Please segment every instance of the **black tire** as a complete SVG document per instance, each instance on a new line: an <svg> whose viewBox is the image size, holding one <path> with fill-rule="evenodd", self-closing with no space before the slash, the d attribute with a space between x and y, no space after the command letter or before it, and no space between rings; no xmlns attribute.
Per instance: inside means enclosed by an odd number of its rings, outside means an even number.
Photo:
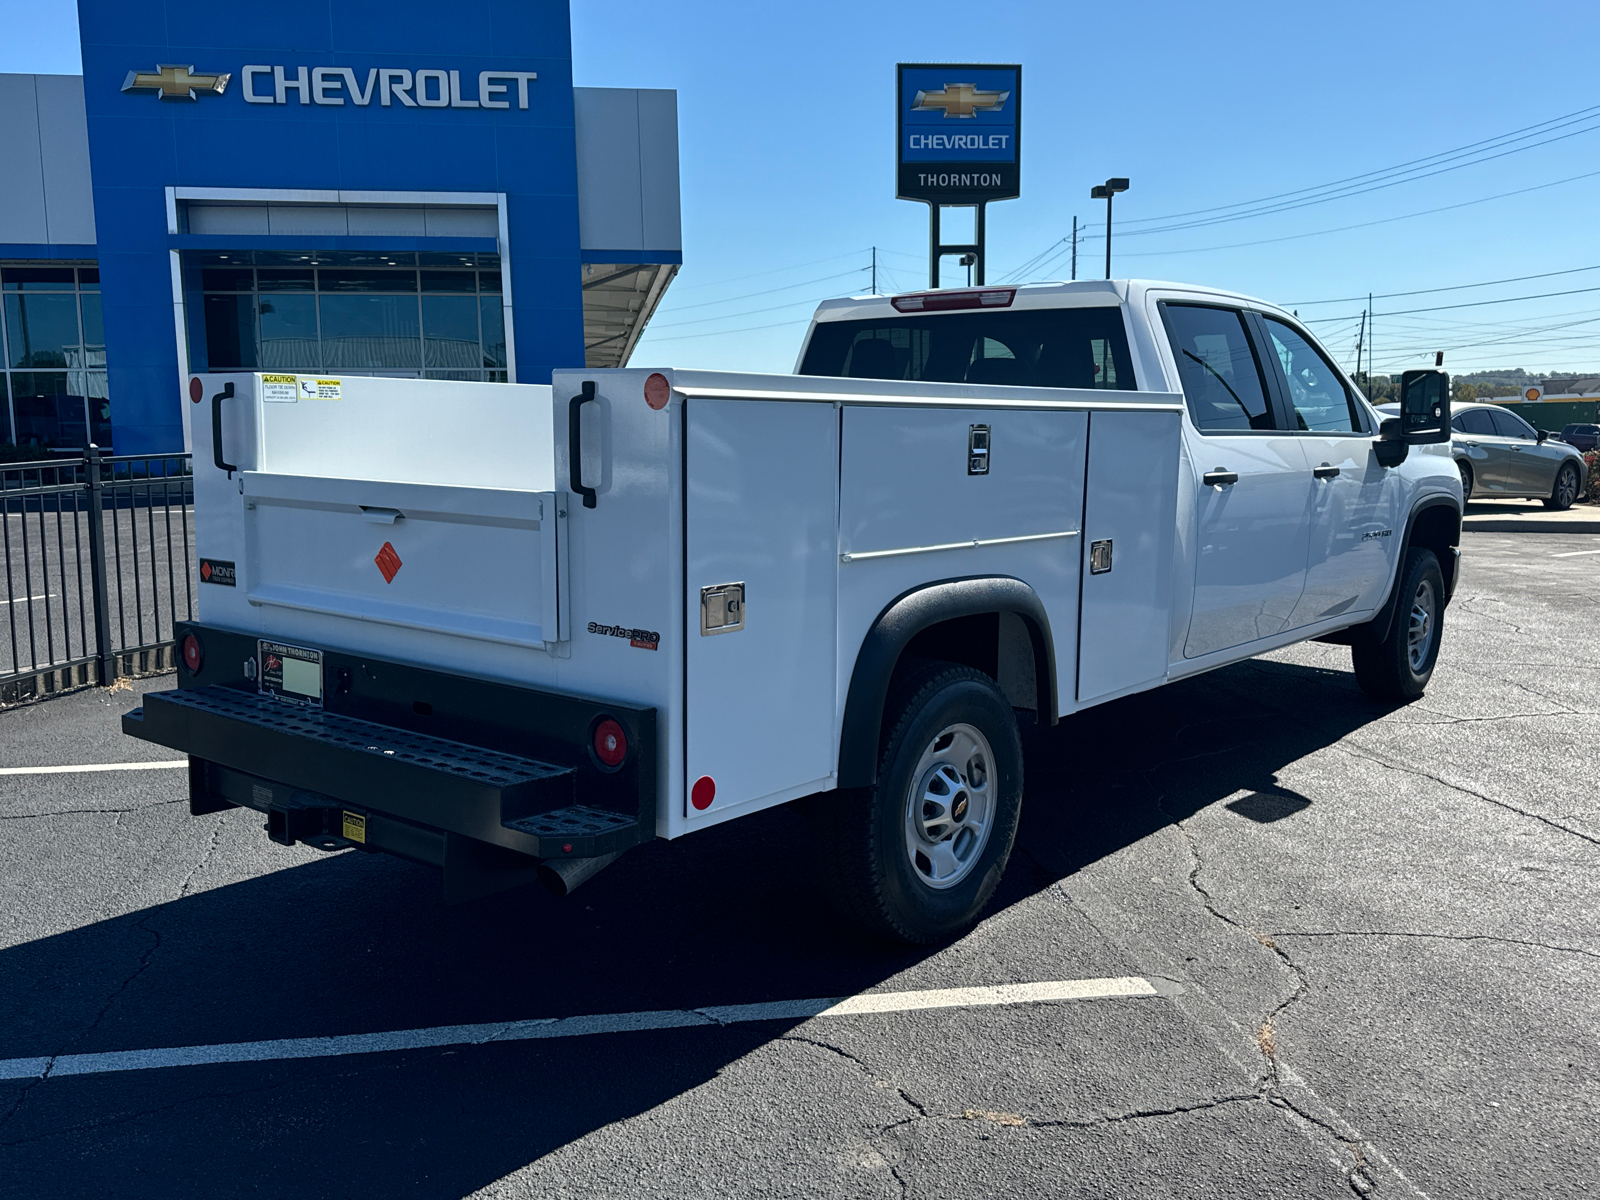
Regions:
<svg viewBox="0 0 1600 1200"><path fill-rule="evenodd" d="M1409 551L1396 584L1398 603L1386 637L1379 641L1370 628L1364 627L1352 638L1352 658L1358 684L1366 693L1380 700L1408 703L1422 697L1436 665L1442 636L1445 595L1442 574L1436 557L1431 550L1414 548ZM1421 622L1427 629L1418 632L1418 641L1425 632L1426 641L1418 655L1413 653L1413 633ZM1426 620L1418 614L1426 609Z"/></svg>
<svg viewBox="0 0 1600 1200"><path fill-rule="evenodd" d="M992 678L976 670L944 661L920 665L892 691L885 713L877 783L872 787L839 792L827 798L827 818L833 827L837 896L850 916L874 934L900 941L925 945L953 937L972 925L999 885L1015 840L1023 787L1023 754L1015 714ZM913 813L914 790L938 785L931 775L948 763L917 770L954 726L975 729L986 740L992 764L978 769L976 755L959 771L962 785L984 776L972 795L989 790L987 828L952 884L932 886L921 865L929 859L914 860L909 846L928 829L925 802ZM949 810L961 821L979 807L981 802L958 790ZM952 833L931 844L957 846L966 826L951 823Z"/></svg>
<svg viewBox="0 0 1600 1200"><path fill-rule="evenodd" d="M1471 499L1474 480L1473 471L1469 463L1464 460L1456 460L1461 479L1463 490L1463 505Z"/></svg>
<svg viewBox="0 0 1600 1200"><path fill-rule="evenodd" d="M1563 511L1570 508L1577 498L1581 482L1580 473L1576 465L1570 461L1563 464L1557 473L1551 496L1543 500L1544 507L1556 511Z"/></svg>

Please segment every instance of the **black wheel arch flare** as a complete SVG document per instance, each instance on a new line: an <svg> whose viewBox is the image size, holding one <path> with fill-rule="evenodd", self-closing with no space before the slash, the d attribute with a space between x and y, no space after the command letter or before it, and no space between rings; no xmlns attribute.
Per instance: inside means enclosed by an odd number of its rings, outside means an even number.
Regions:
<svg viewBox="0 0 1600 1200"><path fill-rule="evenodd" d="M867 787L876 781L883 714L896 666L916 634L945 622L964 617L1013 613L1023 619L1033 647L1039 719L1054 725L1058 712L1053 637L1043 601L1029 584L1010 576L978 576L934 581L906 591L887 604L870 627L858 651L847 694L840 735L838 787Z"/></svg>

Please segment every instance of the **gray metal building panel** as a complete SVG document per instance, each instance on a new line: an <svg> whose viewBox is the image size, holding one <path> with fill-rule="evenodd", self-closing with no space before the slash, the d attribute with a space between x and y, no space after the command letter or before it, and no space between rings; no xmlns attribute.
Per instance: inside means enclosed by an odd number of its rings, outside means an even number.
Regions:
<svg viewBox="0 0 1600 1200"><path fill-rule="evenodd" d="M579 206L580 244L584 250L644 250L643 198L639 148L640 135L637 93L635 89L575 88L575 113Z"/></svg>
<svg viewBox="0 0 1600 1200"><path fill-rule="evenodd" d="M641 89L636 92L638 98L640 166L642 180L643 246L646 250L682 252L676 91L667 89Z"/></svg>
<svg viewBox="0 0 1600 1200"><path fill-rule="evenodd" d="M36 76L0 73L0 162L5 163L5 178L0 187L0 243L46 243L48 239L44 175L40 146ZM86 158L86 128L85 124L78 134L84 141Z"/></svg>
<svg viewBox="0 0 1600 1200"><path fill-rule="evenodd" d="M36 75L39 144L41 155L48 241L55 244L94 244L96 239L84 94L82 77L66 75Z"/></svg>

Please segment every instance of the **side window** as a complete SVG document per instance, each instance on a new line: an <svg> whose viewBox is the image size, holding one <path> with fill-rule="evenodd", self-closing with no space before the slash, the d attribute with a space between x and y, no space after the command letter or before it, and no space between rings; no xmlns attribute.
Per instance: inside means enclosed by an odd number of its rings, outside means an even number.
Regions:
<svg viewBox="0 0 1600 1200"><path fill-rule="evenodd" d="M1297 331L1280 321L1264 318L1287 388L1291 406L1296 414L1298 429L1311 432L1351 432L1363 430L1364 425L1355 401L1331 364Z"/></svg>
<svg viewBox="0 0 1600 1200"><path fill-rule="evenodd" d="M1457 432L1467 432L1465 421L1465 414L1457 413L1452 420L1452 429Z"/></svg>
<svg viewBox="0 0 1600 1200"><path fill-rule="evenodd" d="M1489 411L1499 436L1531 441L1536 439L1536 435L1531 427L1514 414L1498 408Z"/></svg>
<svg viewBox="0 0 1600 1200"><path fill-rule="evenodd" d="M1240 313L1234 310L1190 305L1162 304L1162 308L1191 418L1199 430L1210 433L1274 429L1274 422L1261 373Z"/></svg>
<svg viewBox="0 0 1600 1200"><path fill-rule="evenodd" d="M1497 436L1495 427L1488 410L1482 409L1470 409L1460 413L1452 423L1457 428L1464 433L1471 435Z"/></svg>

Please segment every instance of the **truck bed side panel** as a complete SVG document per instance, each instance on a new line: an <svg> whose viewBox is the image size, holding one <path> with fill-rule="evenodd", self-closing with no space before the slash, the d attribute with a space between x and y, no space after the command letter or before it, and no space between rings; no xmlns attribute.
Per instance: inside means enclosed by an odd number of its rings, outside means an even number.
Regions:
<svg viewBox="0 0 1600 1200"><path fill-rule="evenodd" d="M1162 683L1167 671L1181 417L1175 412L1095 412L1090 418L1087 498L1084 523L1083 551L1085 560L1077 696L1079 706ZM1092 571L1095 544L1106 542L1102 571Z"/></svg>
<svg viewBox="0 0 1600 1200"><path fill-rule="evenodd" d="M985 575L1013 576L1030 585L1040 597L1051 622L1062 704L1070 704L1076 665L1076 638L1085 445L1089 413L1063 410L961 409L861 406L844 409L841 485L840 550L852 558L840 567L839 708L841 719L856 655L869 628L886 606L902 593L933 581ZM969 474L968 444L974 424L990 428L990 466L987 474ZM971 544L998 538L1029 538L997 545Z"/></svg>
<svg viewBox="0 0 1600 1200"><path fill-rule="evenodd" d="M837 756L833 721L838 445L837 410L826 404L697 399L686 403L688 504L685 602L687 662L687 783L705 776L716 782L711 806L680 805L679 812L691 828L702 826L833 786ZM701 589L740 583L744 585L744 627L701 633Z"/></svg>

